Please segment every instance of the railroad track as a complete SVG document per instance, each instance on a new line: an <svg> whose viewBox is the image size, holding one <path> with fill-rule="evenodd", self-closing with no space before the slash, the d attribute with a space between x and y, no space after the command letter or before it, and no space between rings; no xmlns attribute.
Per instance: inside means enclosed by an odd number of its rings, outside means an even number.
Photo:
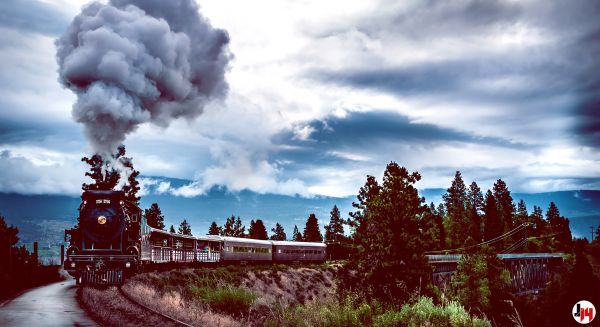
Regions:
<svg viewBox="0 0 600 327"><path fill-rule="evenodd" d="M120 287L118 287L118 291L119 291L121 295L131 302L145 310L149 311L164 318L181 326L194 327L194 326L181 321L157 311L145 305L138 302L131 297Z"/></svg>

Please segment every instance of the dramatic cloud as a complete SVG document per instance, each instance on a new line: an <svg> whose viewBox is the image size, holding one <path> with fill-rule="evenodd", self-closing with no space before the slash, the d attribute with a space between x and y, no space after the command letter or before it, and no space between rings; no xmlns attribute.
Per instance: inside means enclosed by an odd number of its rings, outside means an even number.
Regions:
<svg viewBox="0 0 600 327"><path fill-rule="evenodd" d="M83 126L72 121L69 110L77 100L74 117L96 123L98 115L84 116L77 106L90 105L95 113L105 113L121 126L101 123L117 131L114 142L127 135L127 151L144 176L144 192L191 197L220 186L234 192L246 189L262 193L354 195L368 174L380 176L386 164L393 160L422 173L421 188L447 188L456 170L461 170L466 181L476 180L485 190L498 178L506 179L512 191L538 192L554 190L600 188L600 74L600 3L594 0L566 1L461 0L455 1L291 1L269 0L258 2L207 0L198 3L171 1L112 1L86 6L79 0L28 1L16 3L11 0L0 7L6 15L0 18L0 151L9 150L2 163L16 173L1 173L2 181L11 181L11 174L33 188L35 174L61 177L69 168L81 175L79 157L94 151L81 138ZM201 110L195 111L189 107L166 110L164 104L182 96L186 103L193 64L185 76L185 52L191 56L195 44L204 48L212 59L197 66L215 82L213 91L199 87ZM67 82L77 89L79 99L57 82L54 40L57 34L73 33L79 29L81 36L65 43L68 47L82 40L61 67L75 79ZM202 40L214 40L185 43L190 33L181 30L195 19L201 10ZM52 178L59 190L78 189L70 179ZM183 78L177 82L157 73L155 63ZM15 182L1 184L0 191L17 190ZM228 96L221 101L209 101L223 95L228 86ZM32 148L50 151L33 156ZM109 20L117 16L123 18L122 25ZM174 119L191 117L202 112L202 119ZM188 5L185 10L176 9L177 2ZM63 160L53 158L55 153L66 154ZM65 17L77 17L71 27ZM231 61L226 47L237 56ZM166 59L166 49L174 56ZM167 99L160 94L175 94Z"/></svg>
<svg viewBox="0 0 600 327"><path fill-rule="evenodd" d="M131 1L113 0L107 5L95 2L88 5L76 16L68 30L57 42L60 81L78 95L78 99L72 110L75 120L84 124L86 133L96 151L102 154L112 153L138 125L150 121L158 125L167 126L171 120L179 117L194 118L202 113L205 104L213 98L222 97L228 89L223 75L230 57L227 47L229 37L225 31L212 28L206 19L199 15L197 5L192 0L164 1Z"/></svg>
<svg viewBox="0 0 600 327"><path fill-rule="evenodd" d="M67 16L54 6L43 2L32 0L3 0L0 4L0 26L8 27L28 31L50 35L57 35L63 31L63 26L67 24L68 20Z"/></svg>
<svg viewBox="0 0 600 327"><path fill-rule="evenodd" d="M45 151L41 149L20 149L15 152L8 150L0 150L0 191L8 193L33 194L63 194L76 195L80 193L84 175L75 173L77 172L83 173L84 167L80 162L74 161L72 156L68 156L62 153L56 153Z"/></svg>

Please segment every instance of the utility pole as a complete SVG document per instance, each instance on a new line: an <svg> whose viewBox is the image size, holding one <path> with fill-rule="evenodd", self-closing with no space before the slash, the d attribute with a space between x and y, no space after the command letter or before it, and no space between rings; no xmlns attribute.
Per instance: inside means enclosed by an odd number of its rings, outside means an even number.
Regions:
<svg viewBox="0 0 600 327"><path fill-rule="evenodd" d="M592 243L594 239L594 226L589 226L589 227L591 231L591 238L590 243Z"/></svg>

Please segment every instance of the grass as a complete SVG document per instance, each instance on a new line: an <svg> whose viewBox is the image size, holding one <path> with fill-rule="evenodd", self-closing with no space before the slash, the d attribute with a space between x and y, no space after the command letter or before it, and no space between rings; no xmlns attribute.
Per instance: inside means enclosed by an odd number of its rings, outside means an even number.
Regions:
<svg viewBox="0 0 600 327"><path fill-rule="evenodd" d="M127 294L138 302L143 304L157 311L188 323L195 326L240 326L239 322L229 316L214 312L203 303L196 301L187 300L178 292L159 293L155 288L135 281L130 281L124 285L123 289Z"/></svg>
<svg viewBox="0 0 600 327"><path fill-rule="evenodd" d="M335 277L339 270L337 266L320 266L296 267L280 265L271 266L251 266L245 267L231 266L212 269L195 269L175 270L166 272L141 274L128 281L124 288L133 298L161 312L165 312L180 320L196 325L219 326L350 326L448 326L452 327L475 326L490 326L487 320L473 317L460 305L454 302L450 302L444 305L435 305L430 298L422 297L399 308L385 307L378 303L368 303L363 299L351 294L342 299L338 297L338 283Z"/></svg>
<svg viewBox="0 0 600 327"><path fill-rule="evenodd" d="M229 314L233 316L240 317L248 313L252 305L256 298L256 295L241 288L228 286L215 288L211 287L200 287L192 285L189 290L193 300L199 300L208 305L212 309L218 312Z"/></svg>
<svg viewBox="0 0 600 327"><path fill-rule="evenodd" d="M455 327L476 327L490 326L489 321L470 316L462 306L452 301L444 306L436 306L430 298L420 297L416 303L404 305L400 311L391 309L384 310L380 304L376 303L369 304L361 301L354 297L347 297L343 302L332 301L325 303L313 303L307 306L300 305L286 308L280 307L273 311L272 315L265 320L264 325L269 327L282 326L289 327L312 326L336 327L351 326L365 326L388 327L400 326L413 327L421 326L432 327L442 326Z"/></svg>

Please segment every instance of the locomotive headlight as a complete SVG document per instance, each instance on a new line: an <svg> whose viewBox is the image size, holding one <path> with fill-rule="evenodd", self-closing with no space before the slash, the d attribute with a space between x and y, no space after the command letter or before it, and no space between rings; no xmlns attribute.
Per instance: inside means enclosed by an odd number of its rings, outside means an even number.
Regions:
<svg viewBox="0 0 600 327"><path fill-rule="evenodd" d="M98 217L97 220L100 225L104 225L105 224L107 220L105 216L102 215Z"/></svg>

